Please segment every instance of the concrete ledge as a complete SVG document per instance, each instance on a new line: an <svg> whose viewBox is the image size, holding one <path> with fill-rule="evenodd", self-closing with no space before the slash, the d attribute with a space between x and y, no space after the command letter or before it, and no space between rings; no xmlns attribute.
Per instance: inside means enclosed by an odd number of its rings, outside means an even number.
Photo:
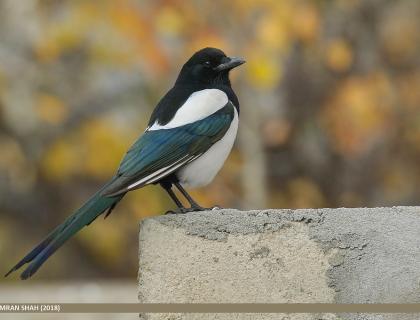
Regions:
<svg viewBox="0 0 420 320"><path fill-rule="evenodd" d="M314 303L318 302L357 303L420 303L420 207L394 207L390 208L322 209L242 211L228 209L216 211L162 216L146 219L141 223L140 236L139 300L146 303L159 302L169 303L230 302ZM281 319L281 315L209 315L204 319ZM336 319L336 315L311 315L299 314L284 319ZM141 315L148 319L186 319L185 315ZM393 315L374 319L412 319L412 315L401 316ZM373 319L368 316L339 315L343 319ZM203 319L203 315L189 315L187 319Z"/></svg>

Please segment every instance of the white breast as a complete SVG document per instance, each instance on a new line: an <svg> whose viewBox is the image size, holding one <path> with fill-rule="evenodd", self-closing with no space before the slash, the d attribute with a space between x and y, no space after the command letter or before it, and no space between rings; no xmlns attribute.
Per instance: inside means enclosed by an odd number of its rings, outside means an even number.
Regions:
<svg viewBox="0 0 420 320"><path fill-rule="evenodd" d="M234 108L234 117L228 130L223 138L217 142L206 152L201 156L195 160L178 170L176 174L180 182L184 185L194 187L198 187L206 185L211 182L223 165L231 150L237 133L238 125L238 114L236 108Z"/></svg>
<svg viewBox="0 0 420 320"><path fill-rule="evenodd" d="M156 122L150 127L147 129L148 131L174 128L191 123L201 120L214 113L225 106L228 102L228 97L224 91L217 89L205 89L203 90L197 91L190 95L183 105L179 108L170 122L164 125L161 125Z"/></svg>

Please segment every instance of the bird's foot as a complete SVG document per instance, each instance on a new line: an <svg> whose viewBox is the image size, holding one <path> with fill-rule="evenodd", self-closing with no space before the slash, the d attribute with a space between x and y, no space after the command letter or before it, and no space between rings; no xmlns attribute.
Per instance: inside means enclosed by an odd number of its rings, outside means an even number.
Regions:
<svg viewBox="0 0 420 320"><path fill-rule="evenodd" d="M184 214L191 211L189 211L189 208L188 208L178 208L174 210L168 210L168 211L164 213L164 215L173 214Z"/></svg>
<svg viewBox="0 0 420 320"><path fill-rule="evenodd" d="M179 208L165 212L165 215L170 214L183 214L191 212L206 211L220 210L221 208L220 206L216 206L207 208L202 207L198 205L196 205L189 208Z"/></svg>
<svg viewBox="0 0 420 320"><path fill-rule="evenodd" d="M215 206L206 208L204 207L199 206L195 206L189 209L193 209L190 211L210 211L223 209L219 206Z"/></svg>
<svg viewBox="0 0 420 320"><path fill-rule="evenodd" d="M165 215L168 214L184 214L186 213L200 211L208 210L210 209L199 207L201 206L193 206L195 207L185 208L185 207L174 209L176 210L170 210L165 213Z"/></svg>

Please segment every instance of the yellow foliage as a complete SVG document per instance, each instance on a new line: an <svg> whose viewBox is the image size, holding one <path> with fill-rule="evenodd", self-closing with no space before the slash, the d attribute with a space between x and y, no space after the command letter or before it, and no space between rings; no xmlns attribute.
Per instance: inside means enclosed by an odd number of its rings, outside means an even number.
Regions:
<svg viewBox="0 0 420 320"><path fill-rule="evenodd" d="M4 136L0 136L0 168L6 172L10 170L15 166L25 163L25 156L20 146L15 140L8 138Z"/></svg>
<svg viewBox="0 0 420 320"><path fill-rule="evenodd" d="M177 10L173 7L169 6L164 6L157 14L157 16L155 20L155 24L158 31L162 33L171 35L175 36L181 34L186 26L185 24L185 20L182 15L182 13Z"/></svg>
<svg viewBox="0 0 420 320"><path fill-rule="evenodd" d="M37 98L36 105L36 111L38 115L41 120L53 125L58 125L62 123L66 119L68 115L68 109L62 101L56 97L48 94L39 94Z"/></svg>
<svg viewBox="0 0 420 320"><path fill-rule="evenodd" d="M392 165L387 166L385 173L384 171L383 184L384 191L386 198L390 201L399 201L409 196L412 191L416 189L416 181L413 179L411 179L413 172L403 166L399 166L394 164L390 164Z"/></svg>
<svg viewBox="0 0 420 320"><path fill-rule="evenodd" d="M402 135L402 141L400 142L407 142L408 145L412 147L414 151L420 152L420 119L412 119L414 120L412 124L412 126L410 126L405 130L404 131Z"/></svg>
<svg viewBox="0 0 420 320"><path fill-rule="evenodd" d="M285 191L281 193L277 193L273 194L269 205L276 207L303 208L318 208L326 206L326 201L322 193L317 184L313 181L307 178L302 177L298 177L288 182L287 186Z"/></svg>
<svg viewBox="0 0 420 320"><path fill-rule="evenodd" d="M88 230L84 229L78 235L77 240L90 251L91 255L103 264L111 266L115 266L120 257L125 255L123 248L127 247L126 242L127 244L126 234L123 230L125 226L122 220L127 217L111 216L104 221L102 217L99 217L92 226ZM108 219L111 219L115 221L109 221Z"/></svg>
<svg viewBox="0 0 420 320"><path fill-rule="evenodd" d="M332 41L327 45L326 52L326 58L325 56L327 66L332 70L337 72L341 72L346 71L350 68L353 61L353 54L352 49L348 42L342 39L337 39Z"/></svg>
<svg viewBox="0 0 420 320"><path fill-rule="evenodd" d="M339 199L338 199L340 204L345 207L359 207L364 206L363 199L361 195L356 192L350 191L346 191L339 195Z"/></svg>
<svg viewBox="0 0 420 320"><path fill-rule="evenodd" d="M309 2L303 4L299 4L294 8L293 13L293 31L296 37L304 42L311 42L315 40L319 35L320 23L320 18L318 10L316 6Z"/></svg>
<svg viewBox="0 0 420 320"><path fill-rule="evenodd" d="M8 177L11 188L16 192L22 192L30 190L35 182L36 176L35 164L29 161L26 157L24 151L16 141L8 137L0 135L0 169L4 175Z"/></svg>
<svg viewBox="0 0 420 320"><path fill-rule="evenodd" d="M364 1L362 0L337 0L335 1L337 4L339 8L340 6L341 10L350 9L360 6L360 3Z"/></svg>
<svg viewBox="0 0 420 320"><path fill-rule="evenodd" d="M127 145L126 144L125 137L118 133L113 127L112 122L96 120L88 123L83 126L80 133L83 143L85 154L83 161L83 168L85 172L93 176L104 179L109 178L116 170L126 150Z"/></svg>
<svg viewBox="0 0 420 320"><path fill-rule="evenodd" d="M64 18L50 23L50 24L46 30L46 34L41 38L39 43L36 43L34 49L37 56L41 61L51 61L56 59L65 51L75 47L85 39L88 28L91 28L93 20L96 15L96 10L94 5L85 3L75 6L70 6L69 10Z"/></svg>
<svg viewBox="0 0 420 320"><path fill-rule="evenodd" d="M323 207L325 203L325 200L317 184L313 181L307 178L296 178L290 182L288 186L289 194L292 200L293 207L298 208L312 208Z"/></svg>
<svg viewBox="0 0 420 320"><path fill-rule="evenodd" d="M389 81L387 77L383 74L379 73L365 77L352 77L345 80L331 100L325 107L323 115L323 121L337 151L346 155L358 155L368 148L371 142L375 141L378 137L384 134L391 124L392 120L392 99Z"/></svg>
<svg viewBox="0 0 420 320"><path fill-rule="evenodd" d="M59 45L57 42L55 37L53 37L53 39L49 38L37 44L37 45L34 49L35 53L40 61L51 61L57 59L61 52Z"/></svg>
<svg viewBox="0 0 420 320"><path fill-rule="evenodd" d="M229 2L233 3L233 5L238 11L238 16L242 16L255 10L257 10L263 6L270 6L270 4L282 2L283 1L263 0L258 0L260 1L254 0L231 0L227 2Z"/></svg>
<svg viewBox="0 0 420 320"><path fill-rule="evenodd" d="M154 73L163 73L169 69L169 65L168 60L158 42L155 36L154 26L152 23L152 19L148 19L133 3L124 1L122 2L113 2L108 8L108 16L107 17L115 28L123 35L128 38L128 40L136 49L137 55L144 57L147 62L146 67L151 67Z"/></svg>
<svg viewBox="0 0 420 320"><path fill-rule="evenodd" d="M291 128L290 123L282 119L277 118L273 118L267 120L263 125L262 133L264 142L267 146L272 147L278 146L284 144L287 140L289 136Z"/></svg>
<svg viewBox="0 0 420 320"><path fill-rule="evenodd" d="M280 20L277 14L273 13L267 14L259 23L256 30L259 41L269 48L283 51L290 46L290 31L285 21Z"/></svg>
<svg viewBox="0 0 420 320"><path fill-rule="evenodd" d="M95 63L110 64L121 67L132 68L138 61L138 57L132 54L130 50L129 46L120 46L116 48L118 42L112 44L111 48L109 42L107 43L97 43L90 48L90 54Z"/></svg>
<svg viewBox="0 0 420 320"><path fill-rule="evenodd" d="M7 82L6 83L6 78L4 73L4 69L3 71L1 65L0 67L0 94L1 94L3 89L5 86ZM1 104L0 106L0 112L1 110Z"/></svg>
<svg viewBox="0 0 420 320"><path fill-rule="evenodd" d="M401 106L404 110L411 111L419 110L420 106L420 72L418 71L416 72L410 72L409 74L396 78L397 85L400 96L402 101Z"/></svg>
<svg viewBox="0 0 420 320"><path fill-rule="evenodd" d="M148 186L146 187L129 193L125 196L124 200L124 204L127 209L132 213L132 217L129 218L137 221L142 218L160 214L170 209L173 204L172 200L169 197L160 187L152 186Z"/></svg>
<svg viewBox="0 0 420 320"><path fill-rule="evenodd" d="M187 49L188 54L185 55L189 57L193 53L205 47L209 47L224 48L225 52L229 52L229 46L227 42L218 34L210 29L205 29L198 33L197 33L196 37L192 40L188 46L188 51Z"/></svg>
<svg viewBox="0 0 420 320"><path fill-rule="evenodd" d="M35 46L34 50L39 60L49 62L55 60L65 52L82 45L87 49L94 59L98 58L107 63L111 63L122 65L133 64L140 61L140 57L145 56L148 62L152 64L155 72L166 70L168 63L154 36L154 31L151 24L142 15L136 6L127 1L115 2L103 1L101 5L85 2L79 2L73 5L69 5L68 10L59 20L54 20L47 25L45 34Z"/></svg>
<svg viewBox="0 0 420 320"><path fill-rule="evenodd" d="M102 179L108 179L117 170L119 163L127 148L127 138L115 129L115 126L105 120L99 120L88 121L76 132L55 143L45 154L42 161L44 174L49 178L59 180L65 179L77 174L81 175L85 174Z"/></svg>
<svg viewBox="0 0 420 320"><path fill-rule="evenodd" d="M80 154L80 150L73 145L68 139L64 139L59 141L52 145L44 156L42 160L42 170L45 176L53 180L64 180L75 174L78 170L81 164Z"/></svg>
<svg viewBox="0 0 420 320"><path fill-rule="evenodd" d="M395 15L396 14L389 15L385 22L381 33L382 43L386 53L392 63L400 63L412 58L416 58L418 54L418 47L420 39L419 32L420 25L418 17L415 13L406 10L405 11Z"/></svg>
<svg viewBox="0 0 420 320"><path fill-rule="evenodd" d="M277 86L280 80L281 74L281 66L278 57L275 55L264 54L261 52L255 52L255 53L247 57L247 62L246 75L249 82L252 86L259 89L270 90Z"/></svg>

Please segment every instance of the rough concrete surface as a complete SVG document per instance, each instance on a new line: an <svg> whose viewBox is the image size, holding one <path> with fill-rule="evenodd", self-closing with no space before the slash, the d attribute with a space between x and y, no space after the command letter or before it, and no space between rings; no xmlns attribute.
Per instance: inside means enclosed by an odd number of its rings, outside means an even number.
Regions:
<svg viewBox="0 0 420 320"><path fill-rule="evenodd" d="M420 207L394 207L390 208L322 209L243 211L228 209L179 215L169 215L146 219L141 223L140 240L139 302L175 302L180 303L217 302L326 303L420 303ZM259 315L253 314L142 314L143 319L358 319L418 319L420 315L363 315L263 314Z"/></svg>

